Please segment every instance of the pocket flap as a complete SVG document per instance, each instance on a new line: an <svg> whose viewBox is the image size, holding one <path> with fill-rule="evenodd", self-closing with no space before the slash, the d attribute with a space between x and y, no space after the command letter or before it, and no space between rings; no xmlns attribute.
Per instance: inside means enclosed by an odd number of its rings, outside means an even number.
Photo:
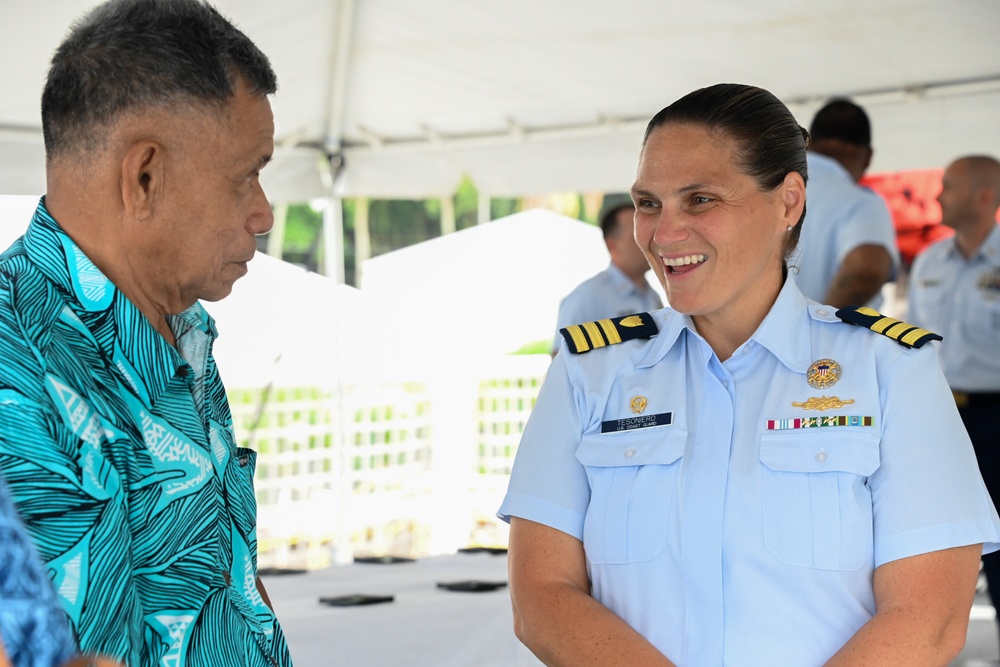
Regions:
<svg viewBox="0 0 1000 667"><path fill-rule="evenodd" d="M879 436L874 433L854 432L829 433L822 429L790 433L768 434L761 437L760 461L772 471L787 472L846 472L864 476L870 476L880 465Z"/></svg>
<svg viewBox="0 0 1000 667"><path fill-rule="evenodd" d="M616 433L584 435L575 456L584 466L599 467L611 467L653 465L668 465L682 458L688 434L683 430L674 430L674 427L661 427Z"/></svg>

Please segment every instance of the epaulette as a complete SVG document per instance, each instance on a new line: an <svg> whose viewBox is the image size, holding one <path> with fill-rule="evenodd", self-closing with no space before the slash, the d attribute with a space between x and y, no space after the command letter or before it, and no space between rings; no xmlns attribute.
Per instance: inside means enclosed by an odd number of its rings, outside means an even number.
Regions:
<svg viewBox="0 0 1000 667"><path fill-rule="evenodd" d="M919 348L926 343L933 340L940 341L944 339L937 334L890 317L885 316L872 308L866 307L848 306L837 311L836 315L844 322L864 327L888 337L907 347Z"/></svg>
<svg viewBox="0 0 1000 667"><path fill-rule="evenodd" d="M559 330L566 341L570 351L575 354L581 354L599 348L620 343L627 340L650 338L658 333L658 329L649 312L625 316L599 320L582 324L573 325Z"/></svg>

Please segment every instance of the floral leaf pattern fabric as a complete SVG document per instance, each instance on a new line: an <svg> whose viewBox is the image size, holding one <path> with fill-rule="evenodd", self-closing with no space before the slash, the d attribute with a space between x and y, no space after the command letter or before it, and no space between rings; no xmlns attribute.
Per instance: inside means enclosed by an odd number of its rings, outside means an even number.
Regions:
<svg viewBox="0 0 1000 667"><path fill-rule="evenodd" d="M256 508L252 485L256 452L236 447L228 401L210 349L217 334L214 323L199 303L168 320L178 344L171 347L128 299L95 266L49 214L42 199L26 233L0 259L0 467L82 650L114 656L130 665L284 667L292 663L279 624L256 590Z"/></svg>

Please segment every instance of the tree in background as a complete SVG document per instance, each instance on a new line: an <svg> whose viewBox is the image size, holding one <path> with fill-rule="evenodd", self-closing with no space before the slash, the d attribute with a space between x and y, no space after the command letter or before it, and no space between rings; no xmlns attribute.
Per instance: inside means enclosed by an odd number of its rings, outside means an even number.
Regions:
<svg viewBox="0 0 1000 667"><path fill-rule="evenodd" d="M368 200L368 223L372 257L438 237L441 233L441 203L439 199L420 200ZM325 260L322 228L323 210L311 204L294 204L288 206L281 254L280 258L315 272L320 272ZM490 198L490 220L533 208L545 208L595 225L602 194L557 193L548 195L514 198ZM343 201L343 211L345 283L356 286L357 267L355 221L359 200L348 199ZM463 178L454 196L456 231L474 227L478 220L479 193L469 178ZM258 238L258 249L266 253L267 235Z"/></svg>

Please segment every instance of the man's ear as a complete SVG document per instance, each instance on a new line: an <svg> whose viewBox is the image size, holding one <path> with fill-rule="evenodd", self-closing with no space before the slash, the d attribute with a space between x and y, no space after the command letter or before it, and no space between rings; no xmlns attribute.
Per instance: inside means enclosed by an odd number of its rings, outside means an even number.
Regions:
<svg viewBox="0 0 1000 667"><path fill-rule="evenodd" d="M121 167L121 191L125 212L130 219L144 220L151 217L163 187L165 167L164 161L165 153L162 145L156 141L146 140L133 143L126 151L122 158Z"/></svg>

